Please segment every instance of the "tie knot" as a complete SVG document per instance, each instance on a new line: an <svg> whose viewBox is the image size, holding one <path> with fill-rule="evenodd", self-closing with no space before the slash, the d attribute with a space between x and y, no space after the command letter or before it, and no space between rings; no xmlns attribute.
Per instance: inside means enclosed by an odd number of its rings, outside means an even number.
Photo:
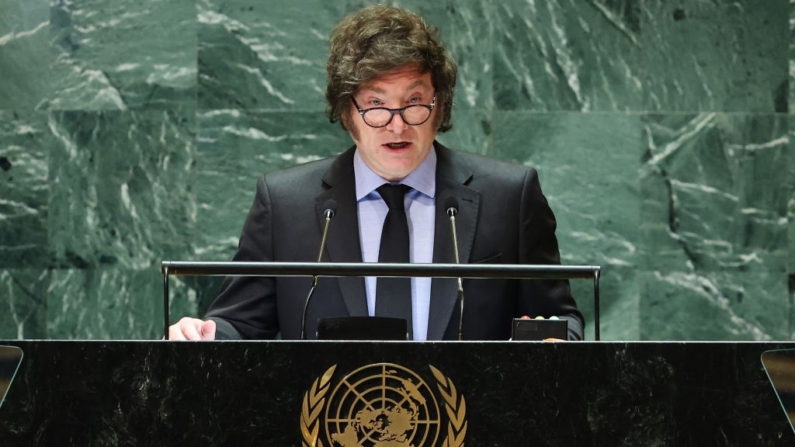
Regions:
<svg viewBox="0 0 795 447"><path fill-rule="evenodd" d="M389 209L397 209L404 210L404 195L411 189L409 186L401 184L395 185L385 184L380 187L377 190L387 205Z"/></svg>

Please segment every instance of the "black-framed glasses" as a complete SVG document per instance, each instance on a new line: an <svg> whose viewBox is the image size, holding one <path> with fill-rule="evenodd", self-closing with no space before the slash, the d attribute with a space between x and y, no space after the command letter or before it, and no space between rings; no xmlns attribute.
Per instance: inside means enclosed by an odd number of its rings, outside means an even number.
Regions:
<svg viewBox="0 0 795 447"><path fill-rule="evenodd" d="M431 104L413 104L402 108L392 109L384 107L375 107L367 109L362 109L351 95L351 98L359 113L362 117L365 123L371 127L378 128L386 127L392 120L395 114L399 114L404 122L409 125L416 126L423 124L428 120L435 105L436 96L434 96Z"/></svg>

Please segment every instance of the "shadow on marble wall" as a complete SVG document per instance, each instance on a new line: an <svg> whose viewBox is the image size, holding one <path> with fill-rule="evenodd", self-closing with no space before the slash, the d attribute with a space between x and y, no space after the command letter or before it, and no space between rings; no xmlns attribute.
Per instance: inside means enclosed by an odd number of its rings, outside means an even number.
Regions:
<svg viewBox="0 0 795 447"><path fill-rule="evenodd" d="M697 2L653 0L425 1L399 1L437 26L460 67L452 132L439 136L444 145L536 167L557 219L563 263L603 265L602 336L614 340L792 340L795 293L795 163L790 156L789 79L792 7L787 0ZM0 338L158 338L162 319L159 262L164 259L229 260L253 196L256 178L268 171L339 153L351 144L348 136L323 116L327 35L338 19L369 2L199 0L119 2L30 0L0 3L0 260ZM201 313L211 301L220 282L217 278L173 279L172 316ZM591 283L579 280L572 287L587 317L593 318Z"/></svg>

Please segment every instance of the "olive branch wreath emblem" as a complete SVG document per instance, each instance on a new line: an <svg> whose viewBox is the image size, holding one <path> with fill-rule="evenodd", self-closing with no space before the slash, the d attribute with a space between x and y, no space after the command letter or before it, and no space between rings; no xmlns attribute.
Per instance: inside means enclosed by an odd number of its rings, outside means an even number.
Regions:
<svg viewBox="0 0 795 447"><path fill-rule="evenodd" d="M318 441L320 425L318 421L319 416L325 404L325 395L329 389L329 382L337 365L333 365L320 377L315 380L311 388L305 393L302 405L302 410L300 420L300 426L303 438L302 447L323 447L322 441Z"/></svg>
<svg viewBox="0 0 795 447"><path fill-rule="evenodd" d="M337 365L333 365L320 377L316 379L311 387L304 395L300 420L300 427L303 439L301 447L324 447L323 442L319 439L320 429L319 417L326 402L325 397L330 387L330 382ZM466 404L464 396L459 395L452 381L436 368L428 365L436 380L438 389L445 403L445 408L449 421L447 428L447 436L441 446L446 447L463 447L467 429L466 412Z"/></svg>
<svg viewBox="0 0 795 447"><path fill-rule="evenodd" d="M443 442L442 447L463 447L467 428L467 423L465 419L466 409L466 405L464 396L459 397L454 384L450 379L446 377L437 369L431 365L428 365L437 381L438 388L445 402L445 407L449 420L447 437Z"/></svg>

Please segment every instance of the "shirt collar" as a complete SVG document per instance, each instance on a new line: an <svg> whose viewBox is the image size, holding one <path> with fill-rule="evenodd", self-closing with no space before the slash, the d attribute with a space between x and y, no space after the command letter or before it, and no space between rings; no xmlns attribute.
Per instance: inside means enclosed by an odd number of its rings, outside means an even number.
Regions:
<svg viewBox="0 0 795 447"><path fill-rule="evenodd" d="M400 183L404 184L431 198L435 197L437 156L433 147L422 163L404 179ZM355 176L356 190L356 198L357 202L367 196L374 191L380 186L389 182L379 176L366 165L361 157L357 148L354 154L353 163Z"/></svg>

